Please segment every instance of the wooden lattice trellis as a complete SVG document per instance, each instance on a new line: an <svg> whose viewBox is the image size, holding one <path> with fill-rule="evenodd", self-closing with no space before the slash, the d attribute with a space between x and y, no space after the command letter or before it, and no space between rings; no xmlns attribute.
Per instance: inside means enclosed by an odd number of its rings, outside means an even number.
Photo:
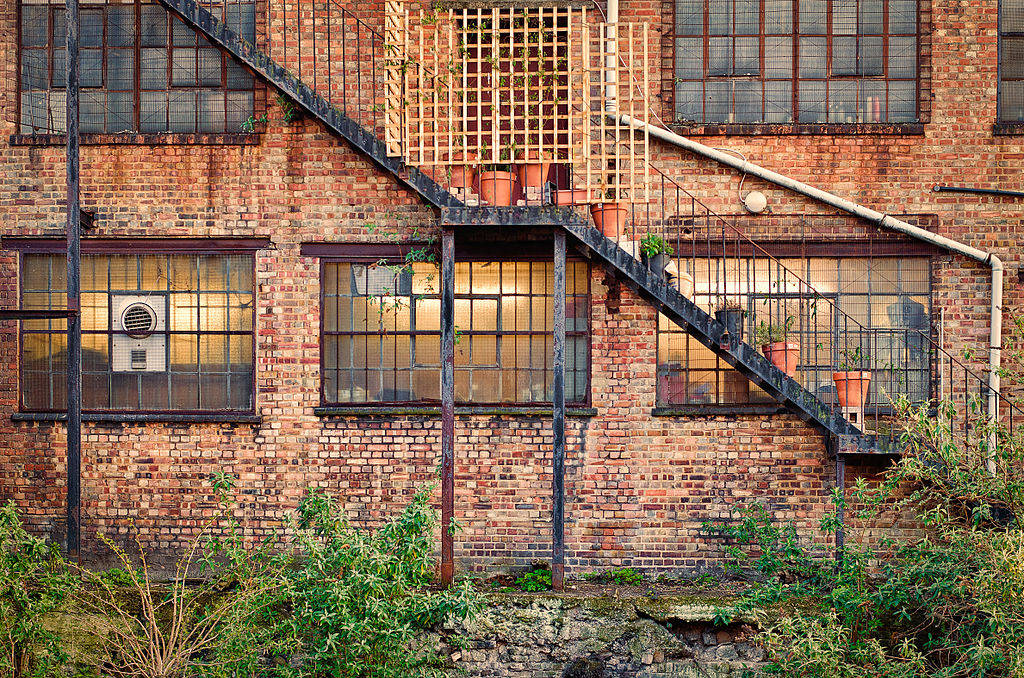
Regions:
<svg viewBox="0 0 1024 678"><path fill-rule="evenodd" d="M573 166L574 187L588 190L589 200L647 200L647 136L620 125L603 114L609 99L604 84L606 73L615 76L617 109L640 120L647 120L647 25L587 23L587 9L567 6L472 7L410 16L399 0L387 0L386 40L402 56L387 63L385 134L389 153L415 166L444 168L455 165L498 165L529 161L564 163Z"/></svg>

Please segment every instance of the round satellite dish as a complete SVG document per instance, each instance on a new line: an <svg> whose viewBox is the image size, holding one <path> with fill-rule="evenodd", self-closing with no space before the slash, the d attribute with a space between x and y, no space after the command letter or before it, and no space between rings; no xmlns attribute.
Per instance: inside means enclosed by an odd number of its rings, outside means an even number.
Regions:
<svg viewBox="0 0 1024 678"><path fill-rule="evenodd" d="M124 309L121 318L122 329L131 337L137 339L148 337L156 328L157 317L154 309L145 303L138 302L131 304Z"/></svg>
<svg viewBox="0 0 1024 678"><path fill-rule="evenodd" d="M743 199L743 204L748 211L755 214L761 214L767 207L767 198L761 191L750 191Z"/></svg>

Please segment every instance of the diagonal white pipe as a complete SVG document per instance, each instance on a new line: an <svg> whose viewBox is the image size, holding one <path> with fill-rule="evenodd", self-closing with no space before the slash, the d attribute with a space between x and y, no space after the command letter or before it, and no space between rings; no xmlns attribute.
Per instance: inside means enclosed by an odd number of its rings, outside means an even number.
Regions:
<svg viewBox="0 0 1024 678"><path fill-rule="evenodd" d="M806 196L869 221L882 228L902 233L911 237L963 255L991 267L991 284L988 395L988 414L994 421L997 416L1000 375L1002 331L1003 263L996 255L930 232L901 220L845 199L828 192L692 140L665 129L627 115L611 112L612 116L619 122L636 129L645 129L653 137ZM988 467L994 471L994 463L990 458Z"/></svg>

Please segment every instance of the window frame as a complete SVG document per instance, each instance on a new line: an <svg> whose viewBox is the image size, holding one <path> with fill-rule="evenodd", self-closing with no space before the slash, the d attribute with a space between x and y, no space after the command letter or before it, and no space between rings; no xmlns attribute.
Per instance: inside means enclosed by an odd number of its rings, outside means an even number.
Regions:
<svg viewBox="0 0 1024 678"><path fill-rule="evenodd" d="M225 331L219 334L232 335L246 334L251 337L251 361L250 406L246 408L197 409L128 408L114 409L83 408L83 414L101 418L107 415L136 417L143 419L148 416L159 418L221 416L248 416L256 414L258 394L257 344L259 336L257 323L258 312L257 250L269 247L271 241L263 239L141 239L137 240L97 239L82 240L82 256L140 256L153 255L176 256L250 256L252 260L251 283L252 306L249 331ZM18 251L18 308L24 308L24 291L25 255L59 255L64 253L64 241L47 238L23 238L4 244ZM18 414L30 416L45 416L66 412L61 408L28 408L24 402L24 322L18 328ZM110 322L107 330L94 332L112 337L115 333ZM60 329L47 331L51 334L60 334ZM198 337L202 334L197 328L192 334Z"/></svg>
<svg viewBox="0 0 1024 678"><path fill-rule="evenodd" d="M721 402L721 387L723 383L723 375L736 370L714 354L715 366L711 369L694 368L688 363L679 370L687 384L691 383L690 372L715 372L715 402L709 403L687 402L672 402L662 399L660 376L664 370L659 356L661 348L668 335L681 334L687 342L694 341L685 328L674 328L668 331L661 330L660 317L657 321L655 347L655 408L659 413L688 412L730 413L754 410L767 412L778 404L773 400L749 400L742 402ZM900 252L896 249L882 248L884 252L868 254L849 247L828 243L807 243L802 246L803 251L793 250L785 244L774 256L786 259L796 258L832 260L838 269L844 259L859 259L867 261L882 259L926 259L928 275L928 316L930 325L929 336L933 335L934 329L936 252L910 244L906 252ZM819 296L833 297L832 302L842 309L842 298L867 299L869 303L872 295L892 296L879 292L875 292L869 287L866 292L848 292L844 294L839 291ZM790 296L794 298L810 298L799 293L783 294L762 293L752 295L749 299L770 297L774 299ZM929 393L934 387L934 365L927 365ZM876 403L864 406L884 413L886 407ZM811 367L812 373L821 373L824 365L816 364ZM835 315L832 320L838 328L840 316ZM766 250L777 249L768 244ZM803 278L807 271L803 271L798 274ZM745 341L752 343L748 335ZM689 347L686 354L689 361Z"/></svg>
<svg viewBox="0 0 1024 678"><path fill-rule="evenodd" d="M769 34L765 32L765 0L759 0L758 35L760 73L757 77L710 75L710 43L714 37L735 39L739 34L734 31L721 35L711 35L710 30L710 0L703 0L703 28L695 34L683 35L677 33L677 0L665 0L666 20L670 29L665 38L672 56L668 72L668 86L672 127L693 134L737 133L742 134L923 134L929 107L923 93L929 81L927 70L929 3L925 0L915 0L915 73L913 78L889 78L889 37L912 37L906 33L889 33L888 0L882 7L883 26L880 34L863 34L858 31L841 37L853 37L858 43L862 37L880 36L882 41L883 76L832 75L832 43L836 35L833 31L833 0L825 0L825 22L822 34L800 34L799 29L800 0L792 0L791 32L787 34ZM832 83L870 79L883 83L887 106L883 110L885 120L872 122L800 121L799 84L799 43L801 37L822 38L825 42L825 74L812 81L824 83L827 92ZM700 82L704 93L701 104L702 115L706 118L707 102L706 85L710 82L761 82L761 120L756 122L736 122L705 120L689 120L679 117L678 82ZM770 80L765 77L765 41L773 37L791 38L792 69L788 78ZM895 81L914 82L914 119L905 121L889 121L888 82ZM766 107L764 94L766 82L789 82L791 120L784 122L771 122L763 120ZM704 75L700 78L679 78L676 71L680 56L678 38L696 38L701 40L702 67ZM824 117L829 117L828 93L823 102ZM858 91L856 104L859 109L862 94ZM730 97L730 110L736 107Z"/></svg>
<svg viewBox="0 0 1024 678"><path fill-rule="evenodd" d="M1003 115L1003 86L1004 80L1008 82L1020 82L1024 89L1024 76L1011 79L1004 79L1003 46L1005 37L1019 38L1024 42L1024 30L1018 31L1004 31L1002 25L1006 0L998 0L997 7L997 65L996 122L996 131L1024 133L1024 118L1016 120L1005 119ZM1024 14L1024 5L1020 10Z"/></svg>
<svg viewBox="0 0 1024 678"><path fill-rule="evenodd" d="M324 346L325 330L325 316L324 312L326 265L339 263L356 264L386 263L390 265L403 264L405 252L426 243L411 243L400 245L365 244L361 245L324 244L304 244L303 255L318 257L319 291L318 295L319 311L319 407L327 409L346 408L367 410L402 407L438 406L441 400L426 399L388 401L338 402L327 400L325 391L326 374ZM491 263L514 262L553 262L553 244L549 242L516 243L518 253L509 256L506 251L493 245L468 243L458 247L455 262L484 262ZM566 401L566 406L572 408L587 408L591 406L593 325L592 272L589 262L585 257L568 253L567 263L579 262L587 266L586 308L587 329L582 332L566 332L567 336L584 336L586 349L584 400ZM551 400L506 402L462 401L456 400L456 406L519 409L534 409L551 405ZM553 328L550 333L531 331L504 332L500 330L481 332L482 336L492 334L498 337L520 334L535 335L553 334ZM469 293L457 294L456 298L472 298ZM554 372L549 366L544 370ZM423 334L435 334L432 330ZM352 333L338 332L342 335Z"/></svg>
<svg viewBox="0 0 1024 678"><path fill-rule="evenodd" d="M229 128L229 93L251 92L252 110L249 117L255 119L265 107L263 91L258 78L244 65L199 32L194 30L159 3L142 0L127 0L119 3L106 2L83 5L83 9L98 8L103 12L103 41L99 49L102 53L100 78L102 83L99 87L81 87L82 93L97 89L106 95L111 92L106 86L109 45L106 8L113 6L132 7L135 21L134 42L123 49L134 54L134 75L130 89L113 91L129 95L133 104L132 120L133 130L82 131L83 135L94 142L135 141L141 136L153 140L160 137L174 137L175 141L208 142L211 138L240 136L242 130ZM169 125L170 105L169 96L176 92L220 92L225 105L223 111L224 129L217 131L202 131L200 106L195 107L195 129L190 131L142 130L142 95L149 92L166 92L169 100L163 110ZM34 3L16 0L16 20L15 31L16 55L15 138L21 143L36 137L64 136L65 132L58 129L40 129L31 124L26 129L22 116L24 91L22 74L24 51L22 30L25 5L45 8L47 40L45 46L28 49L46 52L46 87L37 91L45 93L48 108L52 92L66 92L66 87L54 87L54 52L64 48L63 36L55 35L56 16L65 7L50 0ZM167 12L166 52L167 86L163 89L144 89L142 82L142 54L145 49L141 34L143 14L142 8L147 5L155 6ZM172 79L174 40L174 26L176 22L186 26L195 37L196 48L177 46L178 49L195 49L197 60L197 84L192 86L174 85ZM220 84L215 87L199 85L198 61L203 49L216 50L220 57ZM233 88L229 86L229 66L233 63L247 73L252 82L251 87ZM264 0L253 0L253 32L258 36L262 28ZM103 111L105 128L109 113L106 97ZM209 49L202 46L204 41L210 44Z"/></svg>

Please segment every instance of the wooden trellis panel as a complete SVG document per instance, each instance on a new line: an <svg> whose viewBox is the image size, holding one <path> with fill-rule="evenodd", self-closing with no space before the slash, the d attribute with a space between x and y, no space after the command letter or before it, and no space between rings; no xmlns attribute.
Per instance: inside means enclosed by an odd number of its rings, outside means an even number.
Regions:
<svg viewBox="0 0 1024 678"><path fill-rule="evenodd" d="M614 83L614 109L644 122L648 121L649 101L649 60L647 24L617 24L597 23L584 27L583 58L588 65L587 106L589 114L584 122L584 142L582 151L573 165L574 188L588 190L590 202L646 202L650 200L649 178L649 134L646 128L639 130L620 124L606 114L610 103L609 81Z"/></svg>
<svg viewBox="0 0 1024 678"><path fill-rule="evenodd" d="M400 157L404 154L405 128L404 75L406 67L407 52L406 45L408 18L407 10L401 0L386 0L385 5L384 30L384 128L386 152L390 157Z"/></svg>
<svg viewBox="0 0 1024 678"><path fill-rule="evenodd" d="M604 114L610 102L605 85L606 71L614 76L616 109L644 122L648 116L649 58L647 25L588 23L585 8L562 6L535 6L476 7L425 13L410 18L401 0L387 0L386 41L401 58L389 59L387 68L386 135L389 153L403 155L409 164L422 167L514 163L530 160L572 164L574 188L587 189L590 202L610 200L636 202L649 200L648 135L616 123Z"/></svg>

